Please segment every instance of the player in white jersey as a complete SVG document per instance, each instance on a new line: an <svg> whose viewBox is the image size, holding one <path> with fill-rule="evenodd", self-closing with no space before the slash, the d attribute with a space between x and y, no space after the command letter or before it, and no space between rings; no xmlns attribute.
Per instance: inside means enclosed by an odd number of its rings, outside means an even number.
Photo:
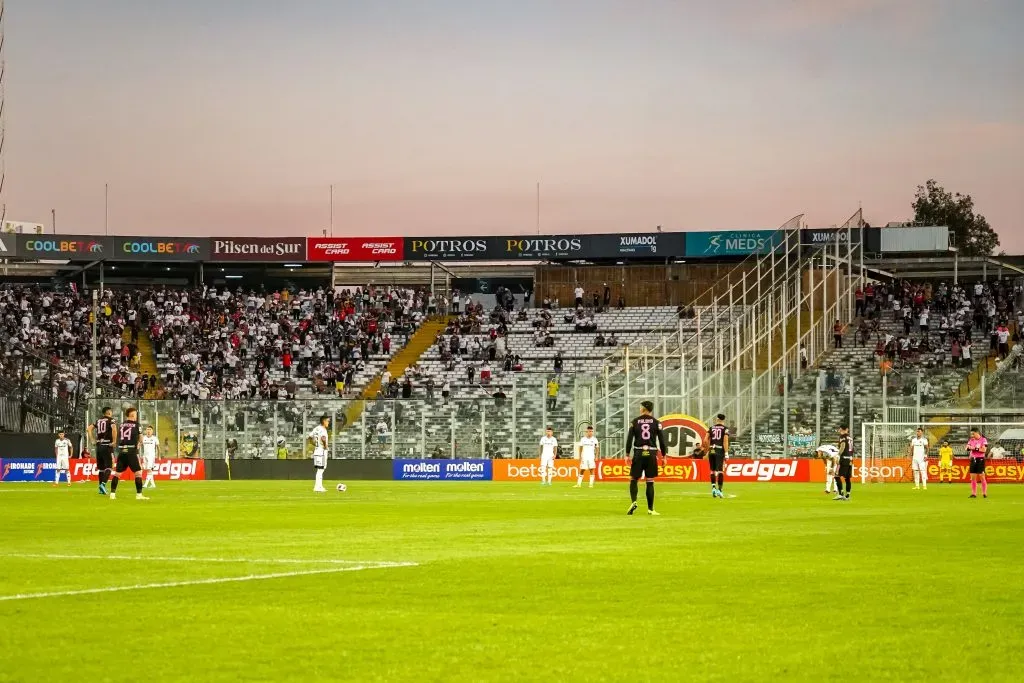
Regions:
<svg viewBox="0 0 1024 683"><path fill-rule="evenodd" d="M824 460L826 470L825 493L830 495L833 481L838 469L839 459L839 450L835 445L827 444L819 447L817 451Z"/></svg>
<svg viewBox="0 0 1024 683"><path fill-rule="evenodd" d="M328 452L328 438L329 440L328 428L331 418L326 415L320 418L320 424L311 431L309 438L313 443L313 462L315 470L315 479L314 492L323 494L326 490L323 485L323 477L327 462Z"/></svg>
<svg viewBox="0 0 1024 683"><path fill-rule="evenodd" d="M544 436L540 439L541 479L541 485L551 485L555 472L555 462L558 446L558 441L554 436L553 427L547 427Z"/></svg>
<svg viewBox="0 0 1024 683"><path fill-rule="evenodd" d="M589 473L589 486L593 489L594 483L597 457L599 457L599 443L594 434L594 427L588 424L585 434L578 443L577 448L577 456L580 462L579 469L578 480L575 488L581 488L585 471Z"/></svg>
<svg viewBox="0 0 1024 683"><path fill-rule="evenodd" d="M157 462L159 455L160 446L158 437L155 436L153 426L148 426L141 441L142 453L141 463L146 475L143 488L155 488L155 473L158 467Z"/></svg>
<svg viewBox="0 0 1024 683"><path fill-rule="evenodd" d="M72 445L71 440L67 439L64 431L60 431L54 445L54 449L56 461L56 468L54 486L58 485L60 480L60 476L62 472L66 475L67 485L71 486L70 465L70 458L72 450Z"/></svg>
<svg viewBox="0 0 1024 683"><path fill-rule="evenodd" d="M912 466L915 488L916 489L922 488L927 490L927 469L928 465L927 456L929 448L929 441L922 428L917 428L915 436L910 439L910 446L912 461Z"/></svg>

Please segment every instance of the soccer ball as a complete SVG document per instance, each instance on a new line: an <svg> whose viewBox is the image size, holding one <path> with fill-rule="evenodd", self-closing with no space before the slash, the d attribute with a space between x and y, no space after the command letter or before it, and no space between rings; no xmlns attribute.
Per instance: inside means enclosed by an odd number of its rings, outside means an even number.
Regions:
<svg viewBox="0 0 1024 683"><path fill-rule="evenodd" d="M336 488L338 492L344 492L347 490L347 486L343 483L339 483Z"/></svg>

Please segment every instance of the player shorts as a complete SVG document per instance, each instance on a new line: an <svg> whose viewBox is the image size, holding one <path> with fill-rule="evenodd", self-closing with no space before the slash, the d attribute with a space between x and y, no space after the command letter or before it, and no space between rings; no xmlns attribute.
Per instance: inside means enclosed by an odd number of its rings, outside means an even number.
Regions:
<svg viewBox="0 0 1024 683"><path fill-rule="evenodd" d="M595 458L591 456L583 456L580 461L580 470L592 470L596 469L596 465Z"/></svg>
<svg viewBox="0 0 1024 683"><path fill-rule="evenodd" d="M840 463L838 467L838 472L837 476L843 478L852 479L853 475L853 468L852 463Z"/></svg>
<svg viewBox="0 0 1024 683"><path fill-rule="evenodd" d="M970 457L969 474L985 474L985 466L986 462L985 458Z"/></svg>
<svg viewBox="0 0 1024 683"><path fill-rule="evenodd" d="M65 456L58 456L56 459L56 468L59 470L69 470L69 457Z"/></svg>
<svg viewBox="0 0 1024 683"><path fill-rule="evenodd" d="M142 464L145 470L150 471L156 470L157 468L156 460L155 456L143 456L142 460Z"/></svg>
<svg viewBox="0 0 1024 683"><path fill-rule="evenodd" d="M127 447L123 449L119 449L115 469L116 474L120 474L126 470L131 470L133 474L139 475L142 471L142 467L140 462L137 448L133 447Z"/></svg>
<svg viewBox="0 0 1024 683"><path fill-rule="evenodd" d="M947 470L952 469L952 465L953 465L952 461L948 460L943 460L939 462L939 470Z"/></svg>
<svg viewBox="0 0 1024 683"><path fill-rule="evenodd" d="M919 471L926 472L928 463L927 459L920 458L914 458L912 464L912 471Z"/></svg>
<svg viewBox="0 0 1024 683"><path fill-rule="evenodd" d="M711 472L724 472L725 454L724 449L712 448L708 455L709 468Z"/></svg>
<svg viewBox="0 0 1024 683"><path fill-rule="evenodd" d="M642 476L649 480L658 477L658 468L656 456L654 452L649 452L645 455L642 451L636 451L633 456L630 469L630 478L637 481Z"/></svg>
<svg viewBox="0 0 1024 683"><path fill-rule="evenodd" d="M111 469L113 465L112 450L112 446L108 444L98 444L96 448L96 462L97 470L100 471Z"/></svg>
<svg viewBox="0 0 1024 683"><path fill-rule="evenodd" d="M545 472L549 470L555 469L555 458L551 456L541 457L541 462L540 469Z"/></svg>
<svg viewBox="0 0 1024 683"><path fill-rule="evenodd" d="M313 455L313 463L315 468L322 469L326 469L327 459L327 453L316 453L316 451Z"/></svg>

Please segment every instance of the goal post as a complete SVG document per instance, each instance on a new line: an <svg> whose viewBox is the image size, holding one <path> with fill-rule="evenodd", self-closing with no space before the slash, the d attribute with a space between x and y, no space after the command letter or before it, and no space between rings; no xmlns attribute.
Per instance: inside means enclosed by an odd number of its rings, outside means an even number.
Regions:
<svg viewBox="0 0 1024 683"><path fill-rule="evenodd" d="M952 449L954 458L967 458L966 445L972 429L977 428L988 441L991 457L1001 457L1010 462L1020 459L1024 442L1024 422L990 421L949 421L933 418L924 422L862 422L859 476L861 483L896 483L913 481L910 439L915 435L917 428L922 428L929 441L928 457L930 462L938 462L940 444L947 442Z"/></svg>

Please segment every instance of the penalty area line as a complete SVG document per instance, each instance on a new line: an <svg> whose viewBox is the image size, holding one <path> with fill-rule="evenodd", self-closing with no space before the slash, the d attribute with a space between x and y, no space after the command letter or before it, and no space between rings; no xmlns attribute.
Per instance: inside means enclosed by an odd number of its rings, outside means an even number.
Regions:
<svg viewBox="0 0 1024 683"><path fill-rule="evenodd" d="M0 596L0 602L21 600L88 595L127 591L195 586L266 580L377 569L419 566L415 563L369 563L367 564L310 570L256 574L233 577L225 577L121 586L114 586L85 589L19 594Z"/></svg>

